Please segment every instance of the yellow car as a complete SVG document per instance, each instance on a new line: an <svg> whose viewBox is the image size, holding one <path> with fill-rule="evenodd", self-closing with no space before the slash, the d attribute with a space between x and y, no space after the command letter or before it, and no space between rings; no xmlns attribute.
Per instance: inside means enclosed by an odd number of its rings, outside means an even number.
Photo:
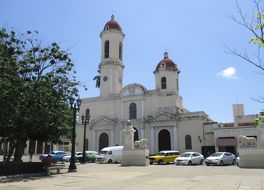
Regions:
<svg viewBox="0 0 264 190"><path fill-rule="evenodd" d="M165 163L169 163L174 162L175 158L177 158L180 154L180 152L179 151L169 150L163 150L165 151L160 151L158 155L150 156L149 155L150 164L156 163L158 164Z"/></svg>

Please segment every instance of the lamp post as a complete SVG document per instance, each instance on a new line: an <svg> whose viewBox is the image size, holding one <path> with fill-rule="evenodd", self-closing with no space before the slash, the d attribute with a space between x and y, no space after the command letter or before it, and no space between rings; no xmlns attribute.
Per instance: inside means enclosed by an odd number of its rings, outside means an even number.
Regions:
<svg viewBox="0 0 264 190"><path fill-rule="evenodd" d="M70 102L71 110L73 110L73 118L72 125L73 123L72 130L72 140L71 138L72 144L71 157L70 162L69 169L68 167L68 172L76 172L77 170L77 168L75 162L75 140L76 134L75 136L76 120L76 112L79 111L81 103L81 100L78 98L75 102L75 100L72 96L69 100Z"/></svg>
<svg viewBox="0 0 264 190"><path fill-rule="evenodd" d="M86 139L86 127L88 123L89 125L90 115L89 113L85 115L82 115L82 123L84 126L84 130L83 145L83 155L82 162L83 164L86 163L86 153L85 155L86 147L86 141L85 143Z"/></svg>

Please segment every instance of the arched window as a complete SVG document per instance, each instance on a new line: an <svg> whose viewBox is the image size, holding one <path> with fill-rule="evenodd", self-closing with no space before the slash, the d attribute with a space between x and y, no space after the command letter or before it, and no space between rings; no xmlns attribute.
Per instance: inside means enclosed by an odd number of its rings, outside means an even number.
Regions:
<svg viewBox="0 0 264 190"><path fill-rule="evenodd" d="M109 58L109 41L107 41L109 40L105 41L104 48L104 58Z"/></svg>
<svg viewBox="0 0 264 190"><path fill-rule="evenodd" d="M86 116L90 115L90 109L86 109L85 116L88 117Z"/></svg>
<svg viewBox="0 0 264 190"><path fill-rule="evenodd" d="M120 41L119 46L119 59L122 60L122 47L123 49L122 44Z"/></svg>
<svg viewBox="0 0 264 190"><path fill-rule="evenodd" d="M186 135L185 138L185 149L192 149L192 140L190 135Z"/></svg>
<svg viewBox="0 0 264 190"><path fill-rule="evenodd" d="M166 83L166 77L162 77L161 80L161 89L166 89L167 88Z"/></svg>
<svg viewBox="0 0 264 190"><path fill-rule="evenodd" d="M136 104L135 103L131 103L129 107L129 119L136 119L137 117L137 111Z"/></svg>

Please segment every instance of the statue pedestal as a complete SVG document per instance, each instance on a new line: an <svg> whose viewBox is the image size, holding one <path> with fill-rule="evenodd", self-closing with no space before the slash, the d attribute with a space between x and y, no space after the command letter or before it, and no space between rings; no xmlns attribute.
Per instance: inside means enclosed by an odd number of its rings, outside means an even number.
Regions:
<svg viewBox="0 0 264 190"><path fill-rule="evenodd" d="M240 157L239 166L241 168L264 168L264 147L256 147L252 148L248 147L250 148L241 148L237 151L239 151L239 159Z"/></svg>
<svg viewBox="0 0 264 190"><path fill-rule="evenodd" d="M149 150L147 149L134 149L130 150L123 150L122 155L122 159L121 166L148 166L149 164L149 160L148 158L149 154Z"/></svg>

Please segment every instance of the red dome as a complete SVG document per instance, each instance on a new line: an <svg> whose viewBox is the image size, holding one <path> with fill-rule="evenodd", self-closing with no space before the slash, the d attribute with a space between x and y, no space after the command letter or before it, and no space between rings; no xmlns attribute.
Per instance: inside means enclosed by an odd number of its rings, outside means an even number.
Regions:
<svg viewBox="0 0 264 190"><path fill-rule="evenodd" d="M113 30L111 29L116 30L117 30L121 32L122 32L122 30L120 26L114 19L114 15L112 15L111 18L111 20L106 23L104 27L103 31L109 30Z"/></svg>
<svg viewBox="0 0 264 190"><path fill-rule="evenodd" d="M176 65L172 60L168 58L168 54L166 51L164 54L164 59L160 61L158 65L157 66L155 71L160 70L158 69L163 68L167 70L175 70L177 69Z"/></svg>

